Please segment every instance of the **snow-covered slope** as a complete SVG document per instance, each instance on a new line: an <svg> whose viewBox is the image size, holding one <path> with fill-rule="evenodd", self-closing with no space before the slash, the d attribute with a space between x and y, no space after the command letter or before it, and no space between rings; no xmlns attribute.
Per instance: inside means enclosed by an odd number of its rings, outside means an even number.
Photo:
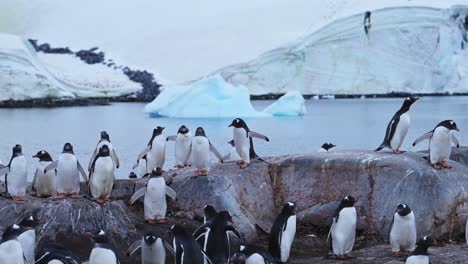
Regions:
<svg viewBox="0 0 468 264"><path fill-rule="evenodd" d="M394 92L423 93L468 93L468 49L467 40L462 40L467 34L463 24L468 13L468 6L455 6L449 9L439 9L420 7L388 8L372 12L371 25L367 36L364 29L364 13L335 21L327 26L293 43L266 53L251 62L230 66L217 71L225 80L235 85L243 85L249 88L251 94L282 93L292 90L298 90L305 94L382 94Z"/></svg>
<svg viewBox="0 0 468 264"><path fill-rule="evenodd" d="M129 80L121 71L115 71L101 64L91 65L86 64L76 57L72 55L61 55L37 54L29 42L15 35L0 33L0 101L9 100L23 100L43 98L84 97L109 97L125 95L141 90L141 86L138 84Z"/></svg>

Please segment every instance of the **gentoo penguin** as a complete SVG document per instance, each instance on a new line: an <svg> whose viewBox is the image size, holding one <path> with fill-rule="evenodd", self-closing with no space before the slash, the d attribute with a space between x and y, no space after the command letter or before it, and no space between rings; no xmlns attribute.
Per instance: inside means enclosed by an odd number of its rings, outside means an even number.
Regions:
<svg viewBox="0 0 468 264"><path fill-rule="evenodd" d="M269 142L269 138L265 136L256 132L250 131L250 130L244 120L240 118L235 118L232 122L228 127L233 127L233 138L234 142L237 152L241 158L240 163L239 162L241 169L246 168L250 164L250 160L258 157L254 150L253 142L252 138L254 137L265 140L265 141Z"/></svg>
<svg viewBox="0 0 468 264"><path fill-rule="evenodd" d="M189 155L188 154L192 140L192 136L188 128L184 125L182 125L178 130L177 135L167 137L166 141L175 141L175 153L176 165L178 168L182 168L190 165Z"/></svg>
<svg viewBox="0 0 468 264"><path fill-rule="evenodd" d="M332 148L337 146L329 142L328 143L324 143L318 151L319 152L327 152Z"/></svg>
<svg viewBox="0 0 468 264"><path fill-rule="evenodd" d="M211 262L202 250L199 245L196 241L194 237L189 234L181 225L177 224L171 227L171 231L174 235L173 244L173 248L175 260L175 264L204 264L206 258L211 264Z"/></svg>
<svg viewBox="0 0 468 264"><path fill-rule="evenodd" d="M350 258L349 254L352 250L354 245L355 240L357 219L357 214L354 205L357 200L351 196L347 196L343 199L342 199L340 204L336 211L330 231L328 236L329 240L331 237L331 244L333 253L337 258L341 259Z"/></svg>
<svg viewBox="0 0 468 264"><path fill-rule="evenodd" d="M57 177L56 181L57 185L58 198L64 198L67 194L74 198L78 197L79 192L80 188L80 173L87 184L88 180L86 173L74 154L73 147L71 143L66 143L63 148L62 152L59 156L58 160L53 162L44 169L45 174L52 170L57 170Z"/></svg>
<svg viewBox="0 0 468 264"><path fill-rule="evenodd" d="M237 252L229 258L229 260L228 264L246 264L246 258L245 254L241 253L242 252ZM260 264L264 264L264 262L257 262Z"/></svg>
<svg viewBox="0 0 468 264"><path fill-rule="evenodd" d="M144 209L145 219L149 224L154 224L156 220L161 224L166 223L165 219L167 207L166 195L175 201L176 195L175 191L166 185L164 178L162 175L162 168L154 168L150 175L150 178L145 187L140 189L134 193L130 200L131 205L137 201L140 197L144 196Z"/></svg>
<svg viewBox="0 0 468 264"><path fill-rule="evenodd" d="M165 248L172 250L171 245L167 246L168 243L161 238L156 236L153 232L147 232L142 239L135 241L129 248L126 255L130 256L132 255L141 248L141 264L165 264L166 254Z"/></svg>
<svg viewBox="0 0 468 264"><path fill-rule="evenodd" d="M111 142L110 143L110 138L108 133L106 131L102 131L100 134L101 137L97 145L89 162L88 169L89 172L91 169L92 164L99 152L99 151L103 145L107 145L109 149L109 154L115 164L115 168L119 168L120 164L119 160Z"/></svg>
<svg viewBox="0 0 468 264"><path fill-rule="evenodd" d="M120 264L114 251L114 247L111 243L107 233L101 229L98 234L94 234L90 232L86 232L85 235L92 238L95 241L94 246L91 252L88 264Z"/></svg>
<svg viewBox="0 0 468 264"><path fill-rule="evenodd" d="M389 238L391 246L392 251L398 256L400 255L400 251L407 252L411 252L415 249L416 239L416 229L415 218L414 214L407 204L399 204L395 211L390 229L390 233Z"/></svg>
<svg viewBox="0 0 468 264"><path fill-rule="evenodd" d="M154 169L158 167L163 168L165 162L166 146L166 139L163 134L164 127L157 126L153 131L152 137L149 141L147 147L139 155L137 159L137 166L142 158L146 158L146 172L149 173Z"/></svg>
<svg viewBox="0 0 468 264"><path fill-rule="evenodd" d="M218 213L216 209L211 205L206 205L204 208L204 224L212 220Z"/></svg>
<svg viewBox="0 0 468 264"><path fill-rule="evenodd" d="M46 244L42 249L37 255L35 264L82 264L81 260L69 250L59 245L55 244Z"/></svg>
<svg viewBox="0 0 468 264"><path fill-rule="evenodd" d="M95 198L98 203L103 203L109 200L113 187L115 178L114 173L115 168L113 159L110 155L111 149L104 143L100 148L98 153L92 163L90 167L89 176L90 174L89 186L90 192L93 198Z"/></svg>
<svg viewBox="0 0 468 264"><path fill-rule="evenodd" d="M458 128L456 123L452 120L446 120L439 123L433 130L428 132L414 141L413 146L426 139L430 139L429 146L429 158L431 163L435 169L440 170L441 168L439 164L444 168L451 168L448 162L451 152L451 142L458 148L460 143L453 133L452 130L460 131Z"/></svg>
<svg viewBox="0 0 468 264"><path fill-rule="evenodd" d="M19 226L15 224L8 227L3 234L1 243L0 244L0 263L5 264L25 264L24 256L24 252L22 246L18 240L18 236L25 230Z"/></svg>
<svg viewBox="0 0 468 264"><path fill-rule="evenodd" d="M6 192L11 195L13 200L24 200L26 192L27 186L27 179L28 169L26 160L22 153L22 146L18 144L13 147L12 152L12 156L7 166L0 170L0 175L5 175Z"/></svg>
<svg viewBox="0 0 468 264"><path fill-rule="evenodd" d="M198 240L201 236L205 236L204 250L211 261L215 263L226 263L230 256L230 247L229 236L228 232L231 232L240 239L240 234L233 226L228 224L228 222L232 222L232 217L228 211L221 211L211 220L204 224L194 231L193 236Z"/></svg>
<svg viewBox="0 0 468 264"><path fill-rule="evenodd" d="M34 264L35 260L35 256L36 232L35 228L40 224L40 222L35 213L25 217L18 225L25 230L18 236L18 240L22 246L26 264Z"/></svg>
<svg viewBox="0 0 468 264"><path fill-rule="evenodd" d="M241 158L237 152L235 145L234 140L231 140L226 143L230 144L231 148L229 153L223 157L223 159L224 161L229 160L237 161L241 160Z"/></svg>
<svg viewBox="0 0 468 264"><path fill-rule="evenodd" d="M240 253L244 255L245 259L245 264L272 264L276 263L274 259L264 248L254 245L241 245L240 248Z"/></svg>
<svg viewBox="0 0 468 264"><path fill-rule="evenodd" d="M409 112L411 105L419 99L415 97L407 97L404 102L402 106L395 114L390 121L387 127L385 137L381 145L373 151L379 151L384 148L388 148L392 149L394 153L399 154L403 153L400 148L408 131L411 121L410 117Z"/></svg>
<svg viewBox="0 0 468 264"><path fill-rule="evenodd" d="M274 222L270 232L269 243L268 249L273 257L279 259L280 262L289 262L291 248L295 236L296 230L296 224L295 203L289 202L283 206L281 213L277 217Z"/></svg>
<svg viewBox="0 0 468 264"><path fill-rule="evenodd" d="M221 163L223 163L223 159L221 155L217 150L211 143L207 137L203 128L199 126L196 131L195 135L192 139L192 144L191 142L189 153L191 156L192 165L195 169L194 176L199 176L201 171L201 176L207 176L211 161L210 160L210 151L214 153Z"/></svg>
<svg viewBox="0 0 468 264"><path fill-rule="evenodd" d="M433 239L429 236L425 236L419 240L416 245L417 245L416 249L412 252L410 256L406 259L405 264L429 264L428 248L434 244L434 243Z"/></svg>
<svg viewBox="0 0 468 264"><path fill-rule="evenodd" d="M34 175L32 186L33 190L36 192L38 197L48 197L55 196L57 191L56 186L56 170L51 170L44 174L44 169L54 161L48 152L43 149L33 156L33 158L38 158L39 160L36 171Z"/></svg>

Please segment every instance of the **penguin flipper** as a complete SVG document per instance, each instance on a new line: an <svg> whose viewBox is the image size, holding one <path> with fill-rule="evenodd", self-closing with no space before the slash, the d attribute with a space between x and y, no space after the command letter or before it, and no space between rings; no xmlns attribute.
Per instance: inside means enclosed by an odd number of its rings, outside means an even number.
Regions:
<svg viewBox="0 0 468 264"><path fill-rule="evenodd" d="M223 161L229 160L230 158L230 154L226 154L222 159L223 159Z"/></svg>
<svg viewBox="0 0 468 264"><path fill-rule="evenodd" d="M427 139L430 139L432 136L434 131L429 131L431 132L428 132L424 134L415 140L412 145L413 147L417 145L419 143Z"/></svg>
<svg viewBox="0 0 468 264"><path fill-rule="evenodd" d="M0 165L0 177L4 175L8 172L9 167L6 167L2 165Z"/></svg>
<svg viewBox="0 0 468 264"><path fill-rule="evenodd" d="M176 141L177 135L171 135L173 136L168 136L166 139L166 141Z"/></svg>
<svg viewBox="0 0 468 264"><path fill-rule="evenodd" d="M137 163L136 161L137 165L141 159L151 150L151 145L149 145L138 155L137 159Z"/></svg>
<svg viewBox="0 0 468 264"><path fill-rule="evenodd" d="M177 197L177 195L175 191L171 188L168 186L166 186L166 195L171 198L171 199L175 201Z"/></svg>
<svg viewBox="0 0 468 264"><path fill-rule="evenodd" d="M396 115L392 118L387 127L385 137L383 141L380 146L376 149L373 151L375 152L379 151L386 147L390 147L390 142L393 137L400 119L399 115L395 114Z"/></svg>
<svg viewBox="0 0 468 264"><path fill-rule="evenodd" d="M192 146L192 144L190 144L189 148L188 148L185 160L188 160L186 161L190 160L191 156Z"/></svg>
<svg viewBox="0 0 468 264"><path fill-rule="evenodd" d="M225 231L229 233L231 233L240 239L241 237L239 232L231 225L227 225L225 228Z"/></svg>
<svg viewBox="0 0 468 264"><path fill-rule="evenodd" d="M248 137L256 138L264 140L268 142L269 142L269 138L264 135L261 134L253 131L249 131L248 133Z"/></svg>
<svg viewBox="0 0 468 264"><path fill-rule="evenodd" d="M223 158L222 156L218 151L211 143L211 142L209 143L210 147L210 151L214 153L216 157L220 160L221 163L223 163Z"/></svg>
<svg viewBox="0 0 468 264"><path fill-rule="evenodd" d="M58 165L58 160L55 161L50 164L44 169L44 173L46 173L51 170L56 169L57 169Z"/></svg>
<svg viewBox="0 0 468 264"><path fill-rule="evenodd" d="M212 264L212 262L205 251L203 250L201 250L201 252L206 260L207 260L208 263Z"/></svg>
<svg viewBox="0 0 468 264"><path fill-rule="evenodd" d="M192 235L195 239L196 240L198 240L201 236L205 235L205 231L206 229L209 225L209 223L206 223L202 225L196 229Z"/></svg>
<svg viewBox="0 0 468 264"><path fill-rule="evenodd" d="M132 255L142 247L142 240L140 239L136 241L128 248L127 252L127 256L131 256Z"/></svg>
<svg viewBox="0 0 468 264"><path fill-rule="evenodd" d="M458 140L454 134L452 132L451 134L451 138L452 144L456 146L458 148L459 148L459 144L460 145Z"/></svg>
<svg viewBox="0 0 468 264"><path fill-rule="evenodd" d="M392 222L391 222L389 231L388 236L388 241L390 241L390 234L391 234L394 223L395 217L395 213L394 213L392 218Z"/></svg>
<svg viewBox="0 0 468 264"><path fill-rule="evenodd" d="M38 169L35 170L37 171L35 171L32 183L32 187L31 185L33 191L36 191L35 184L36 186L36 182L38 171Z"/></svg>
<svg viewBox="0 0 468 264"><path fill-rule="evenodd" d="M88 171L91 171L92 170L92 166L95 160L98 153L98 151L99 150L95 149L88 164Z"/></svg>
<svg viewBox="0 0 468 264"><path fill-rule="evenodd" d="M163 239L163 245L166 249L170 253L174 256L175 256L175 252L171 244L167 242L167 241Z"/></svg>
<svg viewBox="0 0 468 264"><path fill-rule="evenodd" d="M118 168L120 167L120 162L117 155L114 148L113 150L112 148L112 152L110 153L111 157L114 161L117 169Z"/></svg>
<svg viewBox="0 0 468 264"><path fill-rule="evenodd" d="M85 181L87 184L89 180L88 181L88 177L84 169L80 163L78 161L77 163L78 169L82 177Z"/></svg>
<svg viewBox="0 0 468 264"><path fill-rule="evenodd" d="M130 199L129 201L130 205L133 205L137 200L145 195L146 191L147 188L145 187L142 188L136 191Z"/></svg>

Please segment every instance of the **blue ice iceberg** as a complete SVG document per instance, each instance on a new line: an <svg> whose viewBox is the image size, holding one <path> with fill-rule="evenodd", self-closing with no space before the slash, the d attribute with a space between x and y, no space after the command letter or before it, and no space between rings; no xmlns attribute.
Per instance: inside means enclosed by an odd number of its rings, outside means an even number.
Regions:
<svg viewBox="0 0 468 264"><path fill-rule="evenodd" d="M298 116L303 115L307 112L305 104L305 100L302 95L299 91L290 91L281 97L275 102L266 108L263 112L275 116Z"/></svg>

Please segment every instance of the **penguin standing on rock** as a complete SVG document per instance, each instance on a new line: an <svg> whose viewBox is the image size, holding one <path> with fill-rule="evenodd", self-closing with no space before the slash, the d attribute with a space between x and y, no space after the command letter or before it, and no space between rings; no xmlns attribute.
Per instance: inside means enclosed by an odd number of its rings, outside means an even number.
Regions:
<svg viewBox="0 0 468 264"><path fill-rule="evenodd" d="M259 158L257 154L255 153L253 143L253 137L257 138L262 139L269 142L269 138L259 133L250 130L244 120L240 118L235 118L228 127L233 127L233 134L234 144L236 148L237 152L241 158L239 164L241 169L244 169L248 167L251 159Z"/></svg>
<svg viewBox="0 0 468 264"><path fill-rule="evenodd" d="M44 169L54 161L48 152L43 149L33 156L33 158L38 158L39 160L36 171L34 175L32 186L33 190L36 192L38 197L48 197L55 196L57 191L56 184L56 170L51 170L44 174Z"/></svg>
<svg viewBox="0 0 468 264"><path fill-rule="evenodd" d="M193 237L181 226L181 225L177 224L171 227L171 231L174 235L173 244L173 250L175 259L175 263L180 264L204 264L206 258L210 264L212 263L202 250L199 245Z"/></svg>
<svg viewBox="0 0 468 264"><path fill-rule="evenodd" d="M387 127L385 137L383 141L380 146L373 151L379 151L384 148L388 148L392 149L394 153L399 154L403 153L400 148L408 131L411 121L410 117L409 112L411 105L419 99L415 97L407 97L404 102L402 106L395 114L390 121Z"/></svg>
<svg viewBox="0 0 468 264"><path fill-rule="evenodd" d="M66 143L63 148L62 152L59 156L58 160L53 162L44 169L44 174L46 174L52 170L57 170L57 186L58 198L65 198L66 195L71 195L72 198L77 198L80 190L80 173L87 184L88 180L86 173L74 154L73 147L71 143Z"/></svg>
<svg viewBox="0 0 468 264"><path fill-rule="evenodd" d="M453 133L453 131L460 131L458 128L456 123L452 120L446 120L439 123L433 130L428 132L414 141L413 146L426 139L430 139L429 146L429 159L434 169L440 170L442 165L443 168L452 168L448 163L450 157L451 151L451 146L452 142L458 149L460 143Z"/></svg>
<svg viewBox="0 0 468 264"><path fill-rule="evenodd" d="M157 126L153 131L152 137L149 141L147 146L139 155L137 159L137 166L141 159L146 159L146 173L150 173L156 168L163 168L165 162L166 146L166 139L163 134L164 127Z"/></svg>
<svg viewBox="0 0 468 264"><path fill-rule="evenodd" d="M283 207L281 212L275 220L272 227L270 232L269 243L269 251L273 257L281 261L279 262L288 263L290 258L290 253L293 241L295 236L296 230L296 222L295 203L287 202Z"/></svg>
<svg viewBox="0 0 468 264"><path fill-rule="evenodd" d="M109 154L111 157L114 163L116 168L119 168L120 164L119 160L111 142L110 143L110 138L108 133L106 131L102 131L100 134L101 138L98 143L89 162L88 171L90 171L93 163L100 150L103 145L107 145L109 149Z"/></svg>
<svg viewBox="0 0 468 264"><path fill-rule="evenodd" d="M91 252L88 264L117 264L121 263L118 260L114 250L115 250L114 246L110 242L108 235L105 231L101 230L96 235L90 232L86 232L85 235L92 238L95 241L94 246Z"/></svg>
<svg viewBox="0 0 468 264"><path fill-rule="evenodd" d="M394 252L396 256L400 256L400 251L408 252L412 252L415 248L416 240L416 227L414 214L407 204L399 204L395 211L390 229L390 234L389 238L391 246L392 252Z"/></svg>
<svg viewBox="0 0 468 264"><path fill-rule="evenodd" d="M207 137L203 128L199 126L196 131L195 136L192 138L192 142L189 150L189 154L191 155L192 166L195 168L194 175L196 177L200 175L200 170L202 176L207 176L211 161L210 160L210 151L214 153L221 163L223 163L223 159L221 155L217 150L211 143Z"/></svg>
<svg viewBox="0 0 468 264"><path fill-rule="evenodd" d="M12 152L12 156L8 165L0 170L0 176L5 175L6 192L11 195L12 200L24 200L25 198L27 186L27 179L28 169L26 160L22 153L22 146L18 144L13 147Z"/></svg>
<svg viewBox="0 0 468 264"><path fill-rule="evenodd" d="M18 240L18 236L25 230L19 226L15 224L8 227L5 231L2 237L0 245L0 263L5 264L25 264L24 257L24 252L22 246Z"/></svg>
<svg viewBox="0 0 468 264"><path fill-rule="evenodd" d="M416 249L412 252L410 256L406 259L405 264L430 264L429 259L428 252L428 248L434 244L434 243L433 239L429 236L425 236L419 240L416 245L417 245Z"/></svg>
<svg viewBox="0 0 468 264"><path fill-rule="evenodd" d="M324 143L318 151L319 152L329 152L329 150L337 146L329 142L328 143Z"/></svg>
<svg viewBox="0 0 468 264"><path fill-rule="evenodd" d="M356 233L357 215L354 205L357 200L351 196L346 196L341 202L336 212L328 237L330 239L331 237L331 244L333 253L337 258L342 259L350 258L349 254L352 250L354 245Z"/></svg>
<svg viewBox="0 0 468 264"><path fill-rule="evenodd" d="M18 224L24 231L18 236L18 240L22 246L24 254L25 259L27 264L35 264L35 252L36 236L36 232L35 228L41 223L35 214L29 215L31 216L27 216Z"/></svg>
<svg viewBox="0 0 468 264"><path fill-rule="evenodd" d="M184 125L182 125L178 130L178 131L177 135L167 137L166 141L175 141L175 152L176 164L177 168L182 168L188 166L190 166L190 162L188 153L192 142L192 136L188 128Z"/></svg>
<svg viewBox="0 0 468 264"><path fill-rule="evenodd" d="M129 248L127 254L129 256L133 255L137 250L141 249L141 264L165 264L166 254L165 247L172 251L172 247L165 241L161 238L156 236L153 232L147 232L142 239L135 241Z"/></svg>
<svg viewBox="0 0 468 264"><path fill-rule="evenodd" d="M100 148L98 153L95 157L91 164L89 173L90 177L89 184L89 189L92 196L99 203L103 203L109 200L110 198L114 183L115 178L114 173L115 168L113 160L110 155L111 151L107 144L103 144Z"/></svg>

